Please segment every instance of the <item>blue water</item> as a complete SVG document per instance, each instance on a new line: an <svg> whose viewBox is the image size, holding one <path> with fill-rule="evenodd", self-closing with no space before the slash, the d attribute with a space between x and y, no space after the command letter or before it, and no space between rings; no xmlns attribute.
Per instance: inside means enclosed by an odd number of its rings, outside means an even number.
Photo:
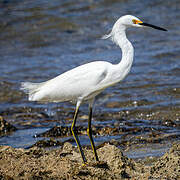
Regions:
<svg viewBox="0 0 180 180"><path fill-rule="evenodd" d="M24 126L17 122L13 115L17 113L17 110L5 116L7 121L21 129L10 136L0 138L0 145L11 145L15 147L25 147L37 141L31 138L34 133L39 133L46 128L50 128L55 125L62 124L65 117L57 119L56 111L64 108L73 112L74 105L70 103L50 104L41 104L28 102L26 97L23 93L19 91L20 83L24 81L39 82L48 80L76 66L95 60L105 60L114 63L118 63L121 58L121 52L118 47L108 40L100 40L101 36L107 33L110 29L115 21L121 16L127 14L131 14L139 17L142 21L167 28L168 32L159 31L152 29L129 29L127 34L135 49L135 60L130 74L123 82L107 89L97 101L96 106L95 114L106 112L114 113L124 110L133 110L135 106L111 108L105 105L111 102L117 102L140 101L145 99L152 104L144 106L138 106L139 109L143 108L150 109L158 107L178 107L180 104L179 96L180 82L180 25L179 21L180 17L179 9L180 5L178 0L165 1L161 0L143 1L132 0L130 1L115 1L100 0L96 1L66 0L45 1L41 0L34 1L30 0L14 1L5 0L0 2L0 60L0 112L20 108L40 108L57 121L33 128L29 126ZM87 115L87 106L82 106L81 109ZM175 127L174 132L178 132Z"/></svg>

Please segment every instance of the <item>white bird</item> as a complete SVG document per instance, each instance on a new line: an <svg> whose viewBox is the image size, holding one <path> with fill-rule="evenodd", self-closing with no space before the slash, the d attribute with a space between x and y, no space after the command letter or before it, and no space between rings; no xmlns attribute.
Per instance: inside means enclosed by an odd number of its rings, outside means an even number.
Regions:
<svg viewBox="0 0 180 180"><path fill-rule="evenodd" d="M93 103L96 96L108 87L113 85L123 80L128 74L131 68L133 61L134 53L134 49L132 45L126 36L125 32L127 28L132 27L143 27L148 26L157 29L165 31L167 30L150 24L144 23L137 18L131 15L126 15L119 18L115 23L110 33L110 34L103 36L103 39L110 39L121 48L122 52L122 57L121 61L117 64L112 64L108 62L104 61L97 61L89 63L79 66L64 73L56 77L45 82L39 83L34 83L26 82L22 83L21 89L28 93L29 97L29 101L38 101L53 102L76 101L76 107L73 122L71 128L72 133L74 138L76 142L82 158L83 162L86 163L87 161L82 150L78 137L75 130L75 126L77 117L81 103L88 100L89 106L89 113L87 133L90 139L91 144L93 152L95 156L96 161L99 161L92 136L91 124Z"/></svg>

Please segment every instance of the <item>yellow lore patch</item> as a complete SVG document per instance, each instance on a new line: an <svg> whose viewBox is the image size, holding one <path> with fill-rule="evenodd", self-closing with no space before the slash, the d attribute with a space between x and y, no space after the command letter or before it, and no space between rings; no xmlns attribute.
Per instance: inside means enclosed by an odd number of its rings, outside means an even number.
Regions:
<svg viewBox="0 0 180 180"><path fill-rule="evenodd" d="M131 21L135 24L143 23L143 22L139 20L134 19Z"/></svg>

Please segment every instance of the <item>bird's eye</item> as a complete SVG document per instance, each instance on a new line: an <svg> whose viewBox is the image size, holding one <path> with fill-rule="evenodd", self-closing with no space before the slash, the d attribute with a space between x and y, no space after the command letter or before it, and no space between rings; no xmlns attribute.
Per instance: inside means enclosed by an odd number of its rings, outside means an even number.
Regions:
<svg viewBox="0 0 180 180"><path fill-rule="evenodd" d="M139 20L134 19L132 20L133 24L136 24L143 23L143 22Z"/></svg>
<svg viewBox="0 0 180 180"><path fill-rule="evenodd" d="M137 24L137 20L133 19L132 22L135 24Z"/></svg>

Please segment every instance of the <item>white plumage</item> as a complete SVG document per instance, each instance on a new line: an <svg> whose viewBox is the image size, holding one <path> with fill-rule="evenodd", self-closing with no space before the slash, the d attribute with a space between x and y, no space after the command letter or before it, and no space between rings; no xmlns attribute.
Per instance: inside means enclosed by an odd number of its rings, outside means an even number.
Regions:
<svg viewBox="0 0 180 180"><path fill-rule="evenodd" d="M106 88L115 84L119 82L125 78L129 72L131 68L133 62L134 50L132 45L129 41L126 36L125 31L128 27L140 27L149 26L161 30L165 30L165 29L152 25L144 23L137 18L130 15L126 15L118 19L114 25L110 34L103 36L103 40L109 38L122 49L122 57L121 61L117 64L112 64L108 62L102 61L97 61L82 65L66 72L52 79L42 83L32 83L28 82L22 83L21 89L28 93L30 101L39 101L54 102L73 101L77 102L75 114L73 122L71 129L74 137L76 141L82 157L84 162L86 162L86 160L83 153L77 136L76 135L74 130L79 107L81 103L85 100L89 100L89 107L90 111L88 123L88 135L89 135L93 151L98 162L98 158L92 137L91 127L92 107L95 96L102 92Z"/></svg>
<svg viewBox="0 0 180 180"><path fill-rule="evenodd" d="M121 76L116 77L112 76L115 75L118 69L117 70L118 67L107 62L103 61L96 61L78 67L64 73L52 79L42 83L30 83L28 82L22 83L22 89L24 89L28 91L29 95L29 100L32 101L42 101L55 102L70 101L74 101L79 99L86 100L93 98L93 95L97 95L97 93L102 91L109 86L110 86L124 78L124 76L129 72L127 71L121 73L120 69Z"/></svg>

